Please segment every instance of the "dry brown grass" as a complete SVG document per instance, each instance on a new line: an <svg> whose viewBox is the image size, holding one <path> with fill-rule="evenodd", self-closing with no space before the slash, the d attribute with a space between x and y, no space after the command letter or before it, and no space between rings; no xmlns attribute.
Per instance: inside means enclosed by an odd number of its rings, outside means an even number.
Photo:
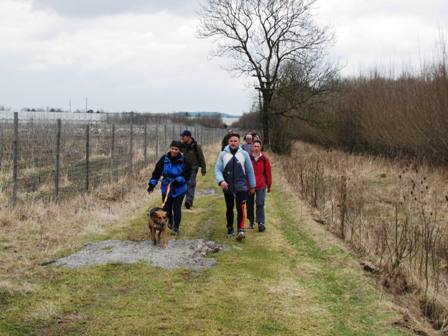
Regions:
<svg viewBox="0 0 448 336"><path fill-rule="evenodd" d="M2 261L0 269L0 276L19 274L29 271L40 264L53 258L64 251L77 248L85 236L95 236L106 234L111 227L119 228L121 219L128 218L149 199L145 194L145 178L149 174L141 174L131 182L126 178L111 186L104 186L90 193L76 196L58 203L50 203L43 201L30 202L14 209L8 208L0 208L0 220L1 244L0 257Z"/></svg>
<svg viewBox="0 0 448 336"><path fill-rule="evenodd" d="M389 290L398 294L416 295L422 313L428 317L436 328L445 331L448 323L448 285L446 281L448 274L448 225L448 189L447 185L448 173L446 169L418 165L414 163L369 156L351 155L338 151L326 150L320 147L297 142L290 158L282 158L284 171L289 182L306 201L320 212L321 220L327 228L349 243L355 251L374 262L383 274L383 283Z"/></svg>
<svg viewBox="0 0 448 336"><path fill-rule="evenodd" d="M43 263L47 262L64 253L79 248L87 238L97 239L102 236L106 236L113 232L120 232L125 227L129 227L129 219L136 215L140 215L139 211L153 199L161 196L156 193L150 196L146 192L146 185L152 170L152 166L131 177L124 177L115 183L104 185L88 193L75 195L70 198L65 198L56 203L34 198L26 194L15 209L7 206L8 202L2 202L0 206L0 268L0 279L28 273ZM1 198L8 197L2 193ZM206 156L209 149L205 148ZM142 227L142 234L146 228Z"/></svg>

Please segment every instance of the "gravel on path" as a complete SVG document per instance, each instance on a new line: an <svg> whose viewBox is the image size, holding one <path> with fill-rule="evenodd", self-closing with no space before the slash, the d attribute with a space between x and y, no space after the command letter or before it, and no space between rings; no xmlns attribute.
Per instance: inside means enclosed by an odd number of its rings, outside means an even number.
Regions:
<svg viewBox="0 0 448 336"><path fill-rule="evenodd" d="M169 269L182 268L196 270L202 270L216 265L216 260L206 256L212 253L216 253L224 249L224 246L211 241L207 241L202 239L195 240L170 240L166 249L156 246L150 241L131 241L109 240L96 243L86 243L81 251L66 257L56 260L54 264L60 266L68 268L75 268L116 263L132 264L142 261L154 266Z"/></svg>

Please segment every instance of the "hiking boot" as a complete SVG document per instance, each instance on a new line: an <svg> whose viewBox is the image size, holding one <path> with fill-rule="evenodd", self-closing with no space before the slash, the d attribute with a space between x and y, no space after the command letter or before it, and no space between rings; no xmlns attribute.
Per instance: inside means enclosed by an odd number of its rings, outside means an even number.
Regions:
<svg viewBox="0 0 448 336"><path fill-rule="evenodd" d="M250 229L254 229L254 223L251 221L250 220L249 227Z"/></svg>
<svg viewBox="0 0 448 336"><path fill-rule="evenodd" d="M239 241L243 241L241 240L245 239L245 235L244 231L240 230L237 236L236 235L236 240Z"/></svg>
<svg viewBox="0 0 448 336"><path fill-rule="evenodd" d="M185 202L185 204L184 204L186 209L190 209L192 206L193 205L189 202Z"/></svg>
<svg viewBox="0 0 448 336"><path fill-rule="evenodd" d="M234 230L232 226L232 228L228 227L230 228L227 228L227 236L233 236L234 234Z"/></svg>
<svg viewBox="0 0 448 336"><path fill-rule="evenodd" d="M258 230L259 232L263 232L265 231L265 227L264 223L258 223Z"/></svg>
<svg viewBox="0 0 448 336"><path fill-rule="evenodd" d="M175 229L171 229L170 234L172 236L177 236L179 235L179 231L177 228L177 230Z"/></svg>

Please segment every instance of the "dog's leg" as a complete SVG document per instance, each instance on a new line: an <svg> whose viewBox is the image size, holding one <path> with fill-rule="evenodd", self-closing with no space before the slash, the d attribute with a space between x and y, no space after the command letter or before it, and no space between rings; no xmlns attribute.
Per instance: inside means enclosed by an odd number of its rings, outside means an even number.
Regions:
<svg viewBox="0 0 448 336"><path fill-rule="evenodd" d="M158 244L157 243L156 236L156 231L154 227L151 227L151 240L152 240L154 245Z"/></svg>
<svg viewBox="0 0 448 336"><path fill-rule="evenodd" d="M167 230L165 226L162 231L162 242L163 248L166 248L167 246Z"/></svg>
<svg viewBox="0 0 448 336"><path fill-rule="evenodd" d="M159 231L158 232L158 240L159 244L162 244L161 238L162 230L161 230Z"/></svg>

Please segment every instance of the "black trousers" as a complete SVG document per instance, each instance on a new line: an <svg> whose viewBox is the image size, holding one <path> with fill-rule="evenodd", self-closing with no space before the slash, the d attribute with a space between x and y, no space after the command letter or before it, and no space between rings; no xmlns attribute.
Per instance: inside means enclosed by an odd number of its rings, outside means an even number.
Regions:
<svg viewBox="0 0 448 336"><path fill-rule="evenodd" d="M232 194L224 193L226 205L226 210L227 228L233 228L234 220L234 212L233 210L236 205L237 215L237 226L238 230L244 230L245 222L245 211L247 196L247 192L238 192L240 193Z"/></svg>
<svg viewBox="0 0 448 336"><path fill-rule="evenodd" d="M181 212L182 204L184 197L184 195L173 198L169 196L166 203L164 207L164 210L168 212L169 222L172 226L175 232L179 230L179 228L181 220ZM164 200L166 195L162 195L162 200Z"/></svg>

